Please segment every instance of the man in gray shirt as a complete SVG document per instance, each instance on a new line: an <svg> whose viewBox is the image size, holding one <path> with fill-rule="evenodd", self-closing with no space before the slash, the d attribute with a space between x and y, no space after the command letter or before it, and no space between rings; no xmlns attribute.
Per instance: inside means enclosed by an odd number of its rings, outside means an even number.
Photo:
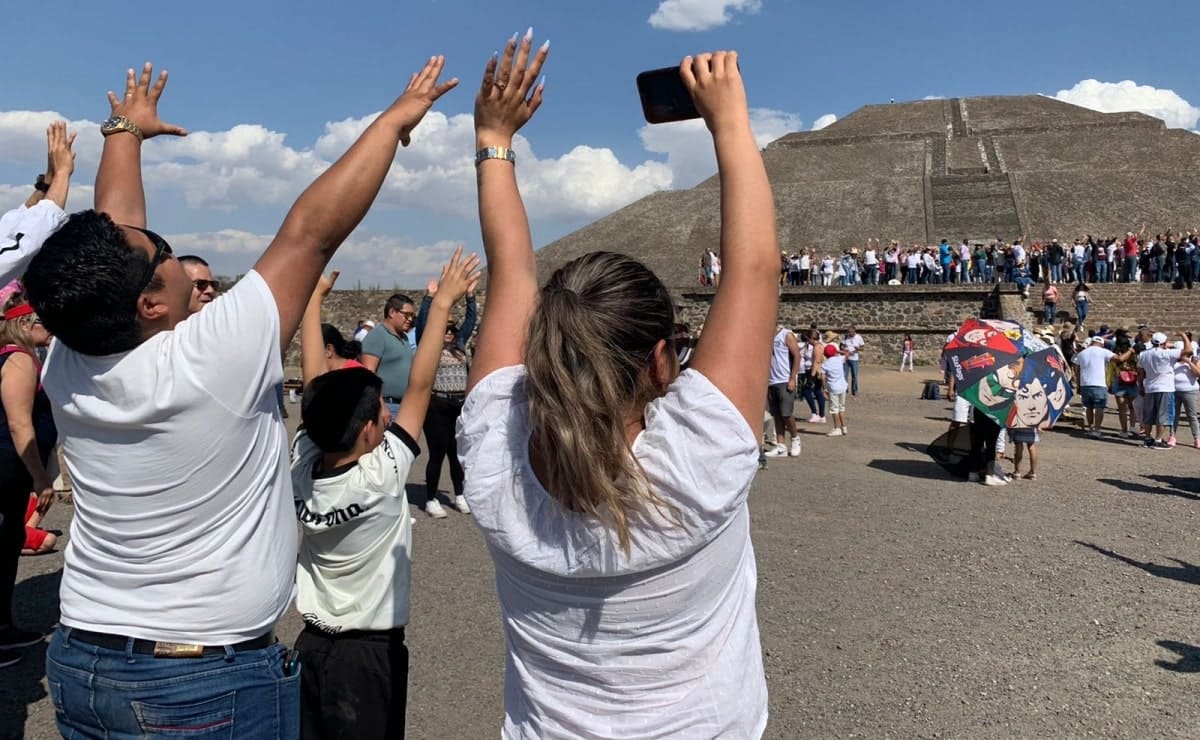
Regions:
<svg viewBox="0 0 1200 740"><path fill-rule="evenodd" d="M363 343L362 360L364 366L378 375L383 381L382 393L384 402L395 417L400 401L406 391L414 352L406 336L413 325L416 313L413 302L405 295L397 294L390 297L385 304L383 322L369 333Z"/></svg>

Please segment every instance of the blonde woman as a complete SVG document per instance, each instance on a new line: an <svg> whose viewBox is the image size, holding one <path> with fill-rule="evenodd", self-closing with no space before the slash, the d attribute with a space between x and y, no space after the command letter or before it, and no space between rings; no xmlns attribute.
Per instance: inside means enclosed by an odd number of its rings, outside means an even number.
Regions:
<svg viewBox="0 0 1200 740"><path fill-rule="evenodd" d="M0 422L0 511L3 520L0 524L0 666L13 664L20 659L20 654L11 651L43 640L44 634L18 629L12 622L12 600L18 563L26 538L25 523L31 492L38 497L37 511L45 513L54 498L52 479L47 472L46 465L57 438L50 402L39 382L40 366L36 350L49 344L50 336L28 303L17 297L10 301L0 328Z"/></svg>
<svg viewBox="0 0 1200 740"><path fill-rule="evenodd" d="M508 149L515 134L542 102L543 86L534 84L549 49L533 52L531 32L487 66L475 109L480 217L490 276L488 303L458 431L467 497L493 558L507 645L504 737L758 737L767 725L767 697L755 607L756 571L746 500L755 473L771 343L776 323L778 262L771 191L751 127L735 53L720 52L684 58L679 72L713 136L720 175L724 275L688 369L680 373L673 341L674 310L667 287L644 265L624 255L602 252L587 254L559 268L539 291L529 228Z"/></svg>

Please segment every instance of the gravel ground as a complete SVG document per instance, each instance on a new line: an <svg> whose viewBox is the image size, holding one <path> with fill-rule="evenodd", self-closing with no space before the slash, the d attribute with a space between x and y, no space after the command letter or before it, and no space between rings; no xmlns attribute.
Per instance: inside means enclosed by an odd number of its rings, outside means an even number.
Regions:
<svg viewBox="0 0 1200 740"><path fill-rule="evenodd" d="M1195 503L1200 497L1200 450L1150 451L1120 440L1092 441L1064 428L1043 436L1039 480L994 489L950 479L923 452L924 444L945 430L949 403L918 400L921 372L911 375L864 367L863 392L849 402L847 438L827 438L824 426L806 425L802 457L773 460L755 483L751 501L760 578L758 606L770 695L769 737L1196 737L1200 719L1193 692L1200 667L1200 630L1195 612L1200 563ZM468 516L434 521L416 512L408 729L412 738L495 737L502 718L503 647L489 558ZM20 665L0 671L0 737L56 737L39 646ZM21 624L49 630L56 620L60 553L22 561L15 604ZM46 526L68 528L70 507L55 506ZM301 625L293 612L280 627L281 637L290 642Z"/></svg>

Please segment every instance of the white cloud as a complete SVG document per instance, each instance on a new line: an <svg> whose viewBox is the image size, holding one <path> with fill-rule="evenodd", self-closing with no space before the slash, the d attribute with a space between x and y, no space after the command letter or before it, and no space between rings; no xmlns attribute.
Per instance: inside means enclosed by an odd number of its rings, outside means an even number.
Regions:
<svg viewBox="0 0 1200 740"><path fill-rule="evenodd" d="M1136 111L1161 119L1171 128L1195 129L1200 121L1200 108L1192 105L1172 90L1156 88L1148 85L1140 85L1130 80L1113 83L1089 79L1078 82L1073 88L1058 91L1053 97L1059 100L1103 112L1117 112Z"/></svg>
<svg viewBox="0 0 1200 740"><path fill-rule="evenodd" d="M682 31L701 31L726 25L733 19L733 12L755 13L761 8L761 0L663 0L647 21L652 27L663 30Z"/></svg>
<svg viewBox="0 0 1200 740"><path fill-rule="evenodd" d="M341 245L328 267L344 273L338 287L349 289L359 283L364 287L378 286L382 288L423 286L429 278L436 278L460 242L446 239L427 244L405 236L375 233L359 228ZM210 232L174 233L163 235L177 254L193 253L202 255L212 263L215 271L226 274L246 271L269 245L275 236L232 229Z"/></svg>
<svg viewBox="0 0 1200 740"><path fill-rule="evenodd" d="M812 125L811 130L816 131L820 130L836 122L839 118L834 114L828 113L817 118Z"/></svg>
<svg viewBox="0 0 1200 740"><path fill-rule="evenodd" d="M665 124L645 125L638 131L644 147L650 151L667 155L667 165L673 174L671 187L678 189L691 187L717 172L711 136L700 119ZM750 111L751 125L757 142L760 148L786 134L803 129L803 124L797 115L771 109L755 108Z"/></svg>

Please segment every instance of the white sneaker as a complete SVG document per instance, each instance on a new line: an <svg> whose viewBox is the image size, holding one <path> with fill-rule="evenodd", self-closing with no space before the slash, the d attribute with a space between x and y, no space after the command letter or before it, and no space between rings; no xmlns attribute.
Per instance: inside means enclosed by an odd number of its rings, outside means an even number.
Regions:
<svg viewBox="0 0 1200 740"><path fill-rule="evenodd" d="M765 457L780 457L787 456L789 450L783 445L779 444L775 444L763 452Z"/></svg>
<svg viewBox="0 0 1200 740"><path fill-rule="evenodd" d="M826 436L836 437L837 436L844 436L844 431L840 428L836 428L829 432Z"/></svg>
<svg viewBox="0 0 1200 740"><path fill-rule="evenodd" d="M435 499L427 502L424 511L430 516L436 519L443 519L447 517L447 513L439 501Z"/></svg>
<svg viewBox="0 0 1200 740"><path fill-rule="evenodd" d="M788 452L789 456L797 457L801 455L801 447L802 445L800 437L794 437L791 441L790 447Z"/></svg>
<svg viewBox="0 0 1200 740"><path fill-rule="evenodd" d="M848 429L849 428L844 425L841 427L843 436L849 435L848 434Z"/></svg>
<svg viewBox="0 0 1200 740"><path fill-rule="evenodd" d="M460 495L456 495L454 499L453 505L460 513L470 515L471 510L464 496Z"/></svg>
<svg viewBox="0 0 1200 740"><path fill-rule="evenodd" d="M819 423L821 417L817 416L816 414L812 414L806 423Z"/></svg>
<svg viewBox="0 0 1200 740"><path fill-rule="evenodd" d="M1002 486L1007 485L1007 481L1003 478L990 474L985 477L983 481L983 485L990 486Z"/></svg>

